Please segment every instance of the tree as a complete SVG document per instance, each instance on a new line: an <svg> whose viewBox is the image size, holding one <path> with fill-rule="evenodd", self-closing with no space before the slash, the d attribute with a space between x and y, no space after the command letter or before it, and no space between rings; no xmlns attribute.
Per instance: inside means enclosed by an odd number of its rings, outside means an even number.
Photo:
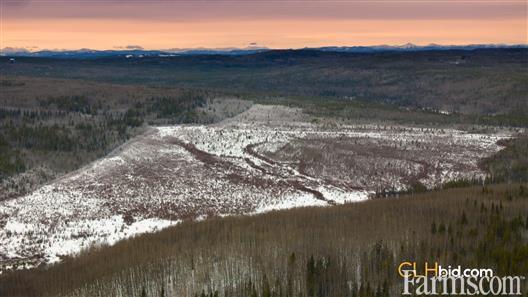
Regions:
<svg viewBox="0 0 528 297"><path fill-rule="evenodd" d="M309 260L307 264L306 283L306 288L307 296L310 297L314 297L316 292L316 286L315 282L316 272L316 264L313 255L312 255Z"/></svg>
<svg viewBox="0 0 528 297"><path fill-rule="evenodd" d="M262 292L262 297L271 297L271 288L270 290L269 282L265 273L263 277Z"/></svg>
<svg viewBox="0 0 528 297"><path fill-rule="evenodd" d="M287 272L287 277L286 292L286 296L289 297L293 297L294 276L295 272L295 266L296 256L294 252L288 257Z"/></svg>

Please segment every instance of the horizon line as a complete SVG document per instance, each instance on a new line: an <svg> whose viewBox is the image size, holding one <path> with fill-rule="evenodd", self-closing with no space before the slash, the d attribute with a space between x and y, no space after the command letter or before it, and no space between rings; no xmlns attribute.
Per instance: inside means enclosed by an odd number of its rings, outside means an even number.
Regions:
<svg viewBox="0 0 528 297"><path fill-rule="evenodd" d="M8 50L13 53L18 53L22 52L35 53L46 51L57 52L80 51L92 51L96 52L109 51L150 51L173 52L177 52L199 50L214 50L219 51L242 50L300 50L304 49L337 48L346 48L363 47L367 48L386 47L401 48L406 47L418 47L416 48L433 46L442 47L477 47L481 46L508 47L528 47L528 43L477 43L455 44L451 44L431 43L423 44L408 42L409 43L397 44L351 45L330 45L295 47L271 47L254 45L256 46L238 47L234 46L218 47L200 47L202 46L185 48L147 48L137 45L99 49L82 47L78 48L71 48L53 49L49 48L35 49L36 47L16 47L6 46L0 49L2 53Z"/></svg>

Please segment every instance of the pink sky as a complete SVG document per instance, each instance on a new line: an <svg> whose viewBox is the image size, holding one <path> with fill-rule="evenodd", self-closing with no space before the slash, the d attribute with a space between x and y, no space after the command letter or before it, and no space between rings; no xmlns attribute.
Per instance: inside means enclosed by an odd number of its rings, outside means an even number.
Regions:
<svg viewBox="0 0 528 297"><path fill-rule="evenodd" d="M252 43L273 48L292 48L326 46L397 44L411 43L420 44L464 44L487 43L528 44L527 1L461 0L382 0L378 1L356 0L301 0L297 1L231 0L118 0L111 1L95 0L0 0L2 19L0 48L7 47L37 49L76 49L80 48L109 49L123 48L129 45L137 45L147 49L245 47Z"/></svg>

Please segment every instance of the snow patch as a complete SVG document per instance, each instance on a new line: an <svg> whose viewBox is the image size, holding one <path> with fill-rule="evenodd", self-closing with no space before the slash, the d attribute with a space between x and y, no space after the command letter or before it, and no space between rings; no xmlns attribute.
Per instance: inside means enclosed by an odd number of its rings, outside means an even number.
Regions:
<svg viewBox="0 0 528 297"><path fill-rule="evenodd" d="M288 196L276 203L273 203L261 205L252 213L256 214L268 212L275 210L279 210L295 208L303 207L316 206L329 206L328 202L321 200L315 198L312 194L304 193L295 193Z"/></svg>

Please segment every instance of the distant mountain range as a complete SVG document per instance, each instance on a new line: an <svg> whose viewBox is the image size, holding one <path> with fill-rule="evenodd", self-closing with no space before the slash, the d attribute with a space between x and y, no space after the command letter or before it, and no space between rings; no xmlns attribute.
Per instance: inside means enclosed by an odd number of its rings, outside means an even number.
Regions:
<svg viewBox="0 0 528 297"><path fill-rule="evenodd" d="M273 49L261 47L235 48L207 49L208 48L187 49L151 50L135 49L113 50L94 50L90 49L68 50L50 50L32 51L22 48L5 48L1 51L0 56L21 57L39 57L62 58L78 58L82 59L87 58L114 57L138 58L147 57L163 57L197 55L229 55L233 56L240 55L246 55L269 51ZM308 48L304 49L317 50L328 52L372 53L379 52L397 51L401 52L437 50L465 50L507 48L528 48L528 44L522 45L485 44L465 45L443 45L433 44L421 46L408 43L408 44L397 46L384 45L374 46L343 46L341 47L335 46Z"/></svg>
<svg viewBox="0 0 528 297"><path fill-rule="evenodd" d="M497 44L483 44L461 45L445 45L431 44L423 46L415 45L411 43L409 43L399 46L382 45L378 46L363 46L341 47L322 47L316 48L323 51L344 52L372 52L395 51L417 51L440 50L465 50L486 49L509 48L528 48L528 44L511 45Z"/></svg>
<svg viewBox="0 0 528 297"><path fill-rule="evenodd" d="M64 58L89 58L112 57L120 56L130 58L153 57L163 57L191 55L245 55L267 51L270 49L264 48L252 48L238 49L234 48L218 49L181 49L159 50L144 50L140 49L126 50L94 50L90 49L68 50L53 50L31 51L21 48L4 48L2 51L1 56L21 57L41 57Z"/></svg>

